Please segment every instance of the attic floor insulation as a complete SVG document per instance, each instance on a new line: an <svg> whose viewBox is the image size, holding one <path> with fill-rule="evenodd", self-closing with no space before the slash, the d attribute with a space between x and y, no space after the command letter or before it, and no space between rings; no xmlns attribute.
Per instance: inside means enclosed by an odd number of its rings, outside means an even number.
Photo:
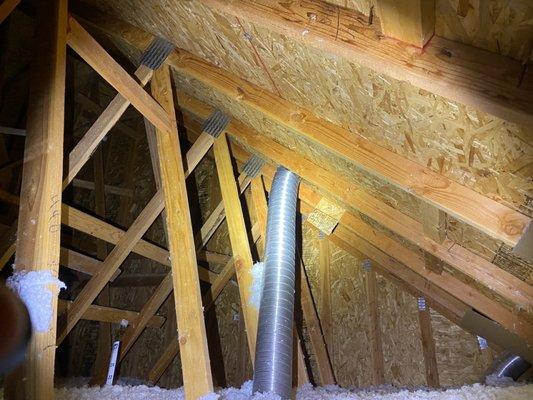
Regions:
<svg viewBox="0 0 533 400"><path fill-rule="evenodd" d="M424 388L410 389L402 389L387 385L362 389L345 389L334 386L318 387L314 388L310 385L305 385L298 390L296 400L370 400L374 399L393 400L482 400L494 400L498 399L513 400L533 398L533 384L501 387L489 386L481 384L474 384L458 388L443 390L432 390ZM98 400L102 399L113 400L185 400L183 388L169 390L157 387L118 385L101 387L67 387L56 389L56 400ZM278 400L277 396L270 394L261 394L251 395L252 387L252 382L248 381L240 388L221 389L216 393L204 396L203 400Z"/></svg>

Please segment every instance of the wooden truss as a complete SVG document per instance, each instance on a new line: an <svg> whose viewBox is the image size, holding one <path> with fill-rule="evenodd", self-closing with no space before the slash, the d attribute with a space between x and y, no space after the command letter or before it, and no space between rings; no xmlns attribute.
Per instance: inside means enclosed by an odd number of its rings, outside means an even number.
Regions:
<svg viewBox="0 0 533 400"><path fill-rule="evenodd" d="M277 164L287 167L303 178L299 193L301 215L309 215L323 198L338 203L346 210L332 233L320 239L320 316L301 263L301 307L317 362L320 384L335 384L329 275L329 243L372 260L374 267L364 273L372 333L373 383L384 383L384 367L376 289L376 274L385 277L415 297L425 297L427 304L461 327L468 313L476 310L530 346L533 335L533 293L530 286L445 237L441 223L447 213L514 247L530 221L524 215L413 162L354 135L273 94L255 86L178 48L171 53L164 64L155 71L142 64L131 77L67 11L66 0L55 0L37 11L44 43L35 55L37 60L32 81L21 197L0 191L0 200L20 205L19 219L6 233L0 249L0 268L16 253L15 266L29 270L51 270L56 276L59 264L90 275L90 279L73 302L54 301L54 320L59 313L57 332L54 323L48 332L35 334L25 366L11 379L5 392L9 399L53 399L54 350L67 336L81 318L114 324L123 319L134 321L125 332L119 359L123 359L147 326L160 327L165 321L156 312L173 291L178 331L147 377L155 384L176 355L180 352L186 398L197 399L213 390L204 315L235 274L238 285L250 356L254 359L258 311L249 304L253 244L263 253L266 224L266 198ZM430 204L423 224L380 201L326 167L315 164L297 151L286 148L234 119L216 140L196 126L215 110L198 100L181 93L173 94L170 69L197 79L221 93L234 97L305 138ZM105 209L102 156L97 147L131 104L144 116L157 191L129 228L124 231L104 221ZM70 47L119 92L69 154L67 175L61 177L63 137L66 47ZM139 313L109 307L105 289L120 273L120 265L132 251L170 268ZM192 229L185 180L212 147L222 194L222 200L196 234ZM98 218L62 203L61 195L93 155ZM98 260L60 246L60 224L98 238ZM428 385L439 386L439 382L428 308L419 311L419 317ZM227 12L244 12L258 20L266 18L279 26L282 13L245 1L240 7L216 0L202 1ZM122 37L139 49L146 48L152 36L108 17L100 19L99 26ZM430 259L367 223L362 214L488 289L483 292L442 268L435 267ZM184 125L196 128L198 136L183 160L175 113L174 94L184 113ZM204 251L205 246L224 219L229 229L232 257ZM256 178L242 173L236 180L231 156L241 164L253 153L268 161ZM143 240L146 231L163 212L169 250ZM250 186L256 223L252 228L253 243L249 241L240 196ZM405 35L412 44L423 45L429 34L422 23L415 32L398 32L399 28L385 18L383 23L392 35ZM103 324L94 382L102 382L109 339ZM303 344L297 339L296 365L299 384L309 380ZM381 42L367 48L370 62L378 60L393 45ZM486 95L482 106L497 113L510 111L495 97ZM331 26L310 32L317 42L331 43ZM516 121L531 121L522 104L514 104L511 111ZM334 43L334 51L360 57L354 45ZM224 265L218 275L197 265L200 259ZM0 7L0 23L19 2L6 0ZM482 74L469 72L464 64L459 70L477 82ZM202 296L198 280L210 283L210 289ZM470 92L465 88L453 95L464 100ZM407 79L422 80L415 70ZM414 59L422 64L431 54ZM143 88L151 81L151 95ZM504 300L511 308L502 305L496 298ZM522 354L532 354L527 345ZM419 3L421 16L426 12ZM435 88L445 93L445 86ZM422 86L431 84L424 78ZM105 304L93 304L97 299Z"/></svg>

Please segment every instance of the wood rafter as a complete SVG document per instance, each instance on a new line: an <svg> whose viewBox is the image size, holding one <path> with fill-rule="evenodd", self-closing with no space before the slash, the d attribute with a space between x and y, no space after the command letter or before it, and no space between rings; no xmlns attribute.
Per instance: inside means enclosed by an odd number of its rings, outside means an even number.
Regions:
<svg viewBox="0 0 533 400"><path fill-rule="evenodd" d="M495 115L500 118L528 126L533 123L533 99L530 89L524 85L518 87L522 69L520 62L470 46L435 36L424 48L424 52L415 52L404 43L384 37L371 26L355 11L332 5L323 0L308 0L304 2L289 2L279 0L270 2L210 0L199 1L216 11L225 13L303 42L311 46L364 65L378 72L472 107ZM499 68L486 68L489 64Z"/></svg>
<svg viewBox="0 0 533 400"><path fill-rule="evenodd" d="M231 137L246 148L258 153L277 164L281 164L298 174L309 183L327 193L339 202L349 211L344 218L355 218L358 212L365 214L387 228L409 240L424 250L447 263L454 268L479 282L496 293L516 304L518 308L530 313L532 309L532 288L514 276L457 244L449 240L439 244L426 237L420 223L367 194L329 170L314 164L301 155L278 144L253 130L236 120L232 120L227 130ZM462 289L456 288L455 293L478 310L485 309L484 313L508 327L522 329L511 320L522 320L494 301L490 301L484 296L470 296L471 291L468 285L461 284ZM179 103L181 107L203 118L211 112L210 108L190 96L180 96ZM407 266L419 265L422 256L404 248L384 234L380 234L391 245L406 250L398 254L391 252L395 257L407 254ZM449 274L437 275L424 271L424 275L439 283L445 290L452 290L451 282L459 284L459 281ZM368 233L375 237L378 233ZM501 318L506 319L505 324Z"/></svg>
<svg viewBox="0 0 533 400"><path fill-rule="evenodd" d="M394 185L415 195L419 198L494 237L514 246L531 220L524 215L510 208L453 181L425 167L377 145L336 125L316 117L309 111L295 105L230 73L212 65L185 51L178 49L168 57L169 64L177 71L197 79L212 88L251 107L295 132L314 141L330 151ZM153 36L125 23L109 17L103 16L98 19L97 26L107 32L117 34L137 48L142 48ZM246 9L255 8L247 0L242 7ZM519 99L529 99L528 95L523 93ZM489 82L485 76L482 81L485 86ZM275 10L282 15L289 11ZM264 8L267 15L274 11ZM294 16L299 19L298 13L294 11ZM279 15L271 17L277 21ZM294 2L290 7L297 7ZM237 8L231 4L230 9Z"/></svg>
<svg viewBox="0 0 533 400"><path fill-rule="evenodd" d="M387 268L387 272L407 282L415 284L415 288L427 298L433 299L437 305L439 311L444 310L443 314L447 316L454 322L458 323L468 308L466 304L484 313L508 330L517 334L527 341L531 340L533 328L529 322L511 312L494 300L489 298L447 273L439 275L427 271L424 267L424 260L418 253L404 247L383 233L371 227L350 212L346 212L341 220L341 223L330 237L335 244L351 253L354 251L373 254L370 258ZM320 200L321 196L310 190L305 183L300 186L300 195L307 199L304 205L312 210ZM240 125L234 130L236 121L234 119L227 129L232 136L246 127ZM303 163L302 158L291 152L289 158L297 163ZM323 174L309 165L309 173L315 175ZM339 180L335 178L334 182L338 184ZM268 151L262 155L269 155ZM266 170L271 167L265 166ZM309 174L305 173L302 177Z"/></svg>
<svg viewBox="0 0 533 400"><path fill-rule="evenodd" d="M472 325L466 325L463 320L470 311L468 306L439 287L400 262L394 259L394 256L386 253L379 248L358 237L356 233L359 228L350 226L349 220L345 227L345 221L341 220L340 224L329 238L332 243L351 254L360 257L361 253L372 260L377 271L394 284L416 297L425 297L428 305L432 307L451 321L474 334L480 334ZM302 213L310 213L322 197L303 183L300 188L299 197L301 201L300 206ZM263 170L268 190L274 175L274 168L267 164ZM499 324L491 322L499 327L499 335L504 335L505 329ZM243 151L237 147L233 147L235 154ZM523 334L530 335L531 328ZM522 335L522 339L529 340L527 336ZM493 340L498 343L497 334ZM382 238L377 237L377 243Z"/></svg>

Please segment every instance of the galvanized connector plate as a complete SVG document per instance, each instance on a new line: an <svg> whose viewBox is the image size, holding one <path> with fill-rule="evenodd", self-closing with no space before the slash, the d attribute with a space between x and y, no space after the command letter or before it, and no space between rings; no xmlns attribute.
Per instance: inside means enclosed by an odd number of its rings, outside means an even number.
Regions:
<svg viewBox="0 0 533 400"><path fill-rule="evenodd" d="M169 54L174 49L174 45L170 42L160 37L156 37L152 41L148 47L141 56L140 63L144 65L153 70L155 70L160 67Z"/></svg>
<svg viewBox="0 0 533 400"><path fill-rule="evenodd" d="M251 178L255 178L260 172L265 163L265 161L260 157L256 155L252 155L245 163L242 169L242 172L246 174L247 176Z"/></svg>
<svg viewBox="0 0 533 400"><path fill-rule="evenodd" d="M219 110L215 110L205 121L202 128L203 132L207 133L217 139L225 129L229 123L230 117Z"/></svg>

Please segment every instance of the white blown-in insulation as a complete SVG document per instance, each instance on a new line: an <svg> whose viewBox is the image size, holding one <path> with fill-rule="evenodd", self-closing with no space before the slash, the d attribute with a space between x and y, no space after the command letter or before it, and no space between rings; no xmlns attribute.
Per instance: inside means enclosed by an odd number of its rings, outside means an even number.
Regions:
<svg viewBox="0 0 533 400"><path fill-rule="evenodd" d="M66 288L65 284L54 276L51 270L31 271L15 271L12 276L7 279L6 284L10 289L17 293L27 307L34 330L38 332L44 332L48 331L52 320L52 296L57 296L60 289Z"/></svg>
<svg viewBox="0 0 533 400"><path fill-rule="evenodd" d="M435 400L520 400L533 398L533 385L514 385L506 387L496 387L479 384L475 384L454 389L440 390L419 389L415 390L400 389L387 385L364 389L342 389L336 386L331 386L314 388L310 385L305 385L298 390L296 400ZM102 399L111 400L184 400L184 393L182 388L170 390L157 387L137 386L116 386L68 388L56 389L56 400L98 400ZM277 396L270 394L259 394L252 396L252 382L248 381L240 388L227 388L205 396L202 400L279 400Z"/></svg>
<svg viewBox="0 0 533 400"><path fill-rule="evenodd" d="M258 262L253 265L252 270L252 276L253 280L250 289L251 296L250 294L249 304L253 306L258 309L260 308L261 298L264 281L264 276L265 262Z"/></svg>

